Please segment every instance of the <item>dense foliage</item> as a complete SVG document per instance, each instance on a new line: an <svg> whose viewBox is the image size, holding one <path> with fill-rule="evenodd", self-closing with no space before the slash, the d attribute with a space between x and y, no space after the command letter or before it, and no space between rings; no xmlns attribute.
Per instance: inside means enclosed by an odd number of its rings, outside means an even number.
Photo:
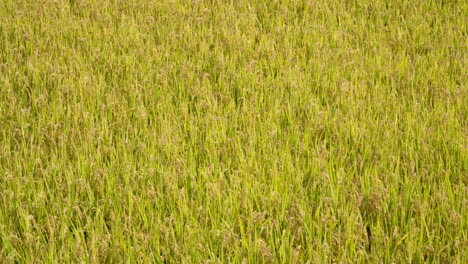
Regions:
<svg viewBox="0 0 468 264"><path fill-rule="evenodd" d="M285 0L147 0L0 0L0 263L113 263L117 262L136 263L332 263L468 263L468 176L467 1Z"/></svg>

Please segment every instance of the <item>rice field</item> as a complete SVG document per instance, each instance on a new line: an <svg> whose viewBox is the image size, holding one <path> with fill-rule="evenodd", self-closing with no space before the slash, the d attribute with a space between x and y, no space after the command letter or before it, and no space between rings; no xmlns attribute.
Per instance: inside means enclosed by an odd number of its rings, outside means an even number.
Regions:
<svg viewBox="0 0 468 264"><path fill-rule="evenodd" d="M449 0L327 0L0 0L0 263L408 263L468 263L468 1Z"/></svg>

